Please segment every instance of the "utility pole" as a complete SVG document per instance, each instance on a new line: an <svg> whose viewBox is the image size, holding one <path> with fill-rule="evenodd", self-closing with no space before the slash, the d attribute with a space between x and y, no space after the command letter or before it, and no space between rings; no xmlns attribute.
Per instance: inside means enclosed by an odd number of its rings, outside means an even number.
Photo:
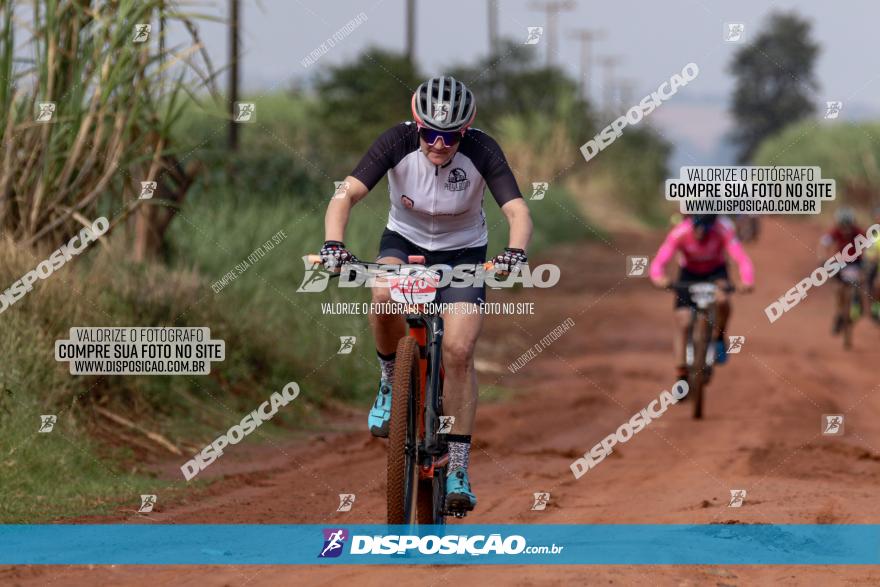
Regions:
<svg viewBox="0 0 880 587"><path fill-rule="evenodd" d="M415 0L407 0L406 17L406 56L409 62L414 65L415 63L415 33L416 19L415 15L416 9L416 4Z"/></svg>
<svg viewBox="0 0 880 587"><path fill-rule="evenodd" d="M229 59L230 69L228 81L228 93L230 117L228 127L228 147L230 151L236 151L238 147L238 125L235 121L235 104L238 100L239 74L239 31L240 21L239 0L229 0L230 13L229 18Z"/></svg>
<svg viewBox="0 0 880 587"><path fill-rule="evenodd" d="M565 10L567 11L575 9L575 2L572 0L544 0L542 1L535 1L530 4L531 9L545 12L545 24L546 52L546 66L551 68L556 52L556 45L557 39L556 32L559 12Z"/></svg>
<svg viewBox="0 0 880 587"><path fill-rule="evenodd" d="M489 55L494 58L498 52L498 0L487 0L488 16Z"/></svg>
<svg viewBox="0 0 880 587"><path fill-rule="evenodd" d="M634 80L630 78L621 78L618 83L620 103L621 103L621 108L626 109L633 106L634 84Z"/></svg>
<svg viewBox="0 0 880 587"><path fill-rule="evenodd" d="M606 113L611 113L614 107L613 100L613 78L613 70L621 61L619 57L613 56L604 56L597 59L604 69L603 84L603 108Z"/></svg>
<svg viewBox="0 0 880 587"><path fill-rule="evenodd" d="M582 100L589 101L590 95L591 75L591 50L590 46L591 42L604 37L604 32L582 28L573 30L570 34L570 37L580 42L581 53L580 58L580 73L581 81L580 88Z"/></svg>
<svg viewBox="0 0 880 587"><path fill-rule="evenodd" d="M490 101L494 100L496 93L497 74L495 70L495 61L498 55L498 0L487 0L488 18L489 51L488 92L488 97Z"/></svg>

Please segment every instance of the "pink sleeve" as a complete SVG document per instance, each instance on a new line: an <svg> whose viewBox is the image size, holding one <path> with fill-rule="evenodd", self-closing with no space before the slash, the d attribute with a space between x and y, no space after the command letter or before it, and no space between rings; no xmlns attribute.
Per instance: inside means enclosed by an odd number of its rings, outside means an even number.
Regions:
<svg viewBox="0 0 880 587"><path fill-rule="evenodd" d="M737 264L740 277L745 285L754 285L754 268L751 260L739 240L732 235L727 241L726 248L728 254Z"/></svg>
<svg viewBox="0 0 880 587"><path fill-rule="evenodd" d="M649 270L649 277L653 280L661 279L663 277L665 268L667 264L673 257L677 248L677 239L679 232L674 228L667 236L661 245L651 263Z"/></svg>

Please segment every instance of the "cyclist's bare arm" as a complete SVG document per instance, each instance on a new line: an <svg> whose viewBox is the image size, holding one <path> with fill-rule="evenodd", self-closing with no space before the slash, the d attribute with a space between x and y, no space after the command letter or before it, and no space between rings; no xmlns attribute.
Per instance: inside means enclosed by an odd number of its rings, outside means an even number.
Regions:
<svg viewBox="0 0 880 587"><path fill-rule="evenodd" d="M523 198L514 198L504 204L501 208L509 224L509 247L526 250L531 239L533 226L528 207Z"/></svg>
<svg viewBox="0 0 880 587"><path fill-rule="evenodd" d="M344 241L344 234L348 221L351 208L368 194L369 190L365 184L353 176L348 176L336 191L328 206L325 216L325 241Z"/></svg>
<svg viewBox="0 0 880 587"><path fill-rule="evenodd" d="M663 289L668 288L672 283L666 273L666 267L669 262L673 260L678 249L677 238L677 232L674 230L668 233L651 262L649 269L649 276L653 285L658 288Z"/></svg>

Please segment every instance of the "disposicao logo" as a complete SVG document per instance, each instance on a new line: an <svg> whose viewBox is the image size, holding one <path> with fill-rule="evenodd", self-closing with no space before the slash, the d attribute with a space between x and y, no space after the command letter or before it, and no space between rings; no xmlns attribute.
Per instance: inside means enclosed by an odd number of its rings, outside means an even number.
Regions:
<svg viewBox="0 0 880 587"><path fill-rule="evenodd" d="M325 529L323 530L324 538L323 548L317 558L333 558L338 557L342 554L345 540L348 538L348 530L337 528Z"/></svg>

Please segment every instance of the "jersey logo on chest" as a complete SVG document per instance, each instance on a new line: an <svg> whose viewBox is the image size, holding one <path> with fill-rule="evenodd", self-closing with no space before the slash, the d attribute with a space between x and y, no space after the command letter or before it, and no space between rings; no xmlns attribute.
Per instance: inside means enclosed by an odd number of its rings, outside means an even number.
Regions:
<svg viewBox="0 0 880 587"><path fill-rule="evenodd" d="M461 168L452 168L448 175L447 180L443 187L448 191L462 191L468 188L470 184L470 182L465 171Z"/></svg>

